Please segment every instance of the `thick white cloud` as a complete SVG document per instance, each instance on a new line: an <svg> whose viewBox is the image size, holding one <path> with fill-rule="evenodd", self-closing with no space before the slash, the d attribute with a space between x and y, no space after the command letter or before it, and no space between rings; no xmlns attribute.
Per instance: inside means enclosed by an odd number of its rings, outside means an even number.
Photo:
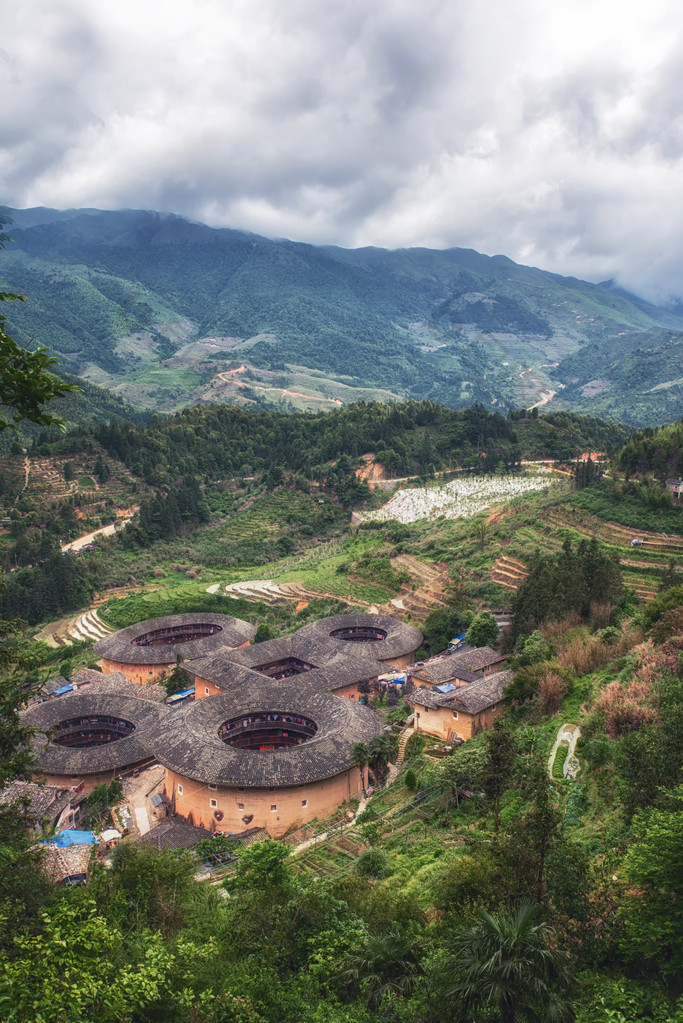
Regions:
<svg viewBox="0 0 683 1023"><path fill-rule="evenodd" d="M670 0L637 4L622 0L483 0L238 0L117 0L116 5L79 0L24 0L5 9L0 62L3 102L0 112L0 198L8 205L139 207L174 211L217 226L235 226L270 235L347 245L463 245L594 280L616 275L624 285L651 296L683 295L683 63L679 8Z"/></svg>

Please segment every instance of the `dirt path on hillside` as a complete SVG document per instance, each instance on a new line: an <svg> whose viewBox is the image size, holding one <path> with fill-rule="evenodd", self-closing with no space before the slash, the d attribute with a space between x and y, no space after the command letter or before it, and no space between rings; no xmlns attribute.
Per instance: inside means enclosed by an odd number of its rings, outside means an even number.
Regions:
<svg viewBox="0 0 683 1023"><path fill-rule="evenodd" d="M245 366L232 370L218 373L217 377L225 382L238 387L255 389L265 391L279 391L281 398L287 397L298 398L323 403L330 403L340 406L343 404L341 400L308 394L300 392L257 384L252 381L244 381L236 379L236 374L245 371Z"/></svg>
<svg viewBox="0 0 683 1023"><path fill-rule="evenodd" d="M138 508L135 507L132 514L127 517L120 517L117 522L98 529L89 533L85 534L66 544L60 548L63 553L68 551L77 552L90 543L99 535L107 536L112 535L126 525L132 518Z"/></svg>

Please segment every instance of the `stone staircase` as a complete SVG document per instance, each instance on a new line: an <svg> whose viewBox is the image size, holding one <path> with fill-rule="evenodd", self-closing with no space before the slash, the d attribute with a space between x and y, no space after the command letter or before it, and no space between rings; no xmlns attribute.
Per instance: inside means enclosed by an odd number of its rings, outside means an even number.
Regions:
<svg viewBox="0 0 683 1023"><path fill-rule="evenodd" d="M409 739L415 730L413 725L410 725L403 730L400 736L398 746L398 750L395 765L397 768L401 766L405 757L405 750Z"/></svg>

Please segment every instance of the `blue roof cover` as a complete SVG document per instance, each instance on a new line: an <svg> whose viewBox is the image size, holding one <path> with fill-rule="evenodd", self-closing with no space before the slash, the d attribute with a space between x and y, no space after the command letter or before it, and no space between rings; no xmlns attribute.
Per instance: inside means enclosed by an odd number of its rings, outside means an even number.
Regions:
<svg viewBox="0 0 683 1023"><path fill-rule="evenodd" d="M74 689L74 685L70 683L55 690L54 689L53 696L59 696L71 691Z"/></svg>
<svg viewBox="0 0 683 1023"><path fill-rule="evenodd" d="M454 691L457 687L450 683L445 683L435 687L438 692L443 693L448 693Z"/></svg>
<svg viewBox="0 0 683 1023"><path fill-rule="evenodd" d="M79 845L99 844L98 840L92 831L72 830L67 830L60 833L55 839L51 839L48 844L53 844L60 848L66 848L70 846Z"/></svg>
<svg viewBox="0 0 683 1023"><path fill-rule="evenodd" d="M178 692L167 698L166 702L177 701L181 699L186 698L194 694L194 687Z"/></svg>

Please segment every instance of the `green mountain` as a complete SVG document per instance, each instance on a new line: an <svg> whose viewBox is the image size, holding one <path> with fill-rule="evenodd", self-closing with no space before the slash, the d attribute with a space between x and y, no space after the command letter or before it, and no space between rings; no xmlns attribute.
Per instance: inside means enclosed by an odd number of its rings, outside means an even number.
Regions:
<svg viewBox="0 0 683 1023"><path fill-rule="evenodd" d="M479 402L504 408L546 404L592 412L642 425L683 414L683 396L667 364L660 375L656 359L643 354L643 337L656 349L683 330L683 317L651 305L609 284L597 285L519 265L503 256L488 257L468 249L349 250L270 240L244 232L212 228L171 215L143 211L49 210L8 210L14 243L3 252L0 264L7 288L27 294L28 301L10 310L10 330L22 343L34 337L58 355L63 366L141 407L173 411L198 400L227 400L247 405L277 403L318 410L360 399L428 398L457 408ZM639 399L627 402L621 362L628 356ZM645 376L640 363L652 363Z"/></svg>

